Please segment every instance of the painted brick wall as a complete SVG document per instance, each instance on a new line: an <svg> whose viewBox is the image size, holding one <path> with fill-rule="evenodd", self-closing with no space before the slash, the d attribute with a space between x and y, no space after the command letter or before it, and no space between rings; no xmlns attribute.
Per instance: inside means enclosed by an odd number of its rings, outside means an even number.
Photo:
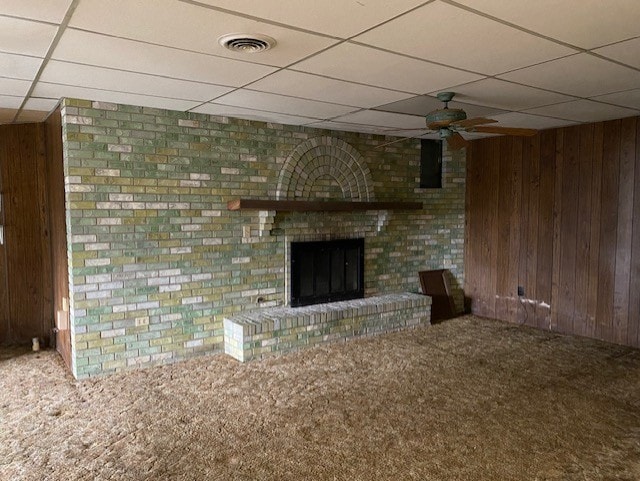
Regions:
<svg viewBox="0 0 640 481"><path fill-rule="evenodd" d="M460 286L463 282L464 204L464 153L445 157L443 189L418 189L419 143L411 140L378 149L387 139L380 136L330 131L139 107L66 99L62 109L70 278L73 371L79 378L142 366L171 362L202 353L222 352L223 316L286 302L286 266L287 242L293 239L362 236L366 241L366 295L419 290L418 270L450 268ZM278 179L287 159L301 143L321 136L348 144L359 153L371 173L374 200L424 201L423 211L344 214L303 213L275 215L263 236L258 235L262 218L259 212L227 211L226 202L237 197L276 198ZM326 176L313 185L311 195L334 198L343 192ZM456 302L462 308L462 292L456 291Z"/></svg>

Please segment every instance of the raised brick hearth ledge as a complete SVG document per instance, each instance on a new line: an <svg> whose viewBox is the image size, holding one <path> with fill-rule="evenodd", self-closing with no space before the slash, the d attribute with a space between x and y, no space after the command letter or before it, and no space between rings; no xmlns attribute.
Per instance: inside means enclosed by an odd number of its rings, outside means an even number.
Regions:
<svg viewBox="0 0 640 481"><path fill-rule="evenodd" d="M242 362L282 353L296 351L310 346L343 341L352 338L379 334L430 323L431 297L413 293L397 293L354 300L314 305L295 308L286 307L265 309L242 314L224 319L224 352Z"/></svg>

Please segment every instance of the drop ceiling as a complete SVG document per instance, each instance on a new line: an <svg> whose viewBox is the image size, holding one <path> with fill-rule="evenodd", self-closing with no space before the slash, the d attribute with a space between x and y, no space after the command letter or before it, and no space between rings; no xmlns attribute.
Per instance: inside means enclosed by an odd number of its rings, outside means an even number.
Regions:
<svg viewBox="0 0 640 481"><path fill-rule="evenodd" d="M470 116L490 116L504 125L540 129L640 115L640 2L636 0L539 0L530 2L507 0L260 0L2 0L0 7L0 123L42 121L63 96L332 129L398 135L420 135L425 113L440 106L434 94L447 90L457 93L454 105L465 109ZM232 33L258 33L276 38L277 45L266 52L250 54L228 51L217 43L219 36Z"/></svg>

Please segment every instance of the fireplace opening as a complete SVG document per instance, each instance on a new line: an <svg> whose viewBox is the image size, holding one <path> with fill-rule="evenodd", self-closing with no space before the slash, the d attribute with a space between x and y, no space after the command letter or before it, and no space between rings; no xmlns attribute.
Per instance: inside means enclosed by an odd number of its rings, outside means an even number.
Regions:
<svg viewBox="0 0 640 481"><path fill-rule="evenodd" d="M360 298L364 298L364 239L344 239L340 240L303 242L291 242L291 303L292 307Z"/></svg>

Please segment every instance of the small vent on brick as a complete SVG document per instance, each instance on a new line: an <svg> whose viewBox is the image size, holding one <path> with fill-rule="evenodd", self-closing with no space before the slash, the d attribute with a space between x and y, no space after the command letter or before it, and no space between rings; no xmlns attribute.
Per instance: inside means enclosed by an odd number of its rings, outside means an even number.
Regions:
<svg viewBox="0 0 640 481"><path fill-rule="evenodd" d="M223 36L218 39L219 44L228 49L235 52L246 53L256 53L265 51L273 48L276 44L276 40L266 35L256 34L231 34Z"/></svg>

